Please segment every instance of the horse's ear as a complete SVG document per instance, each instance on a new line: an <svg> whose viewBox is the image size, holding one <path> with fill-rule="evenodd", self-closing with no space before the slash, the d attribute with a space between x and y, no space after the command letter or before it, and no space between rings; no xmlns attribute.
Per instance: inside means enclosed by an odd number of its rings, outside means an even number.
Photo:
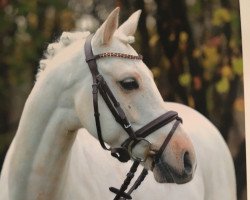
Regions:
<svg viewBox="0 0 250 200"><path fill-rule="evenodd" d="M119 15L120 8L118 7L112 11L106 20L96 32L93 38L93 42L96 44L103 45L108 44L111 40L114 33L118 27L118 23Z"/></svg>
<svg viewBox="0 0 250 200"><path fill-rule="evenodd" d="M127 36L133 36L135 33L137 29L139 19L141 12L141 10L138 10L132 14L118 29L117 32L120 32Z"/></svg>

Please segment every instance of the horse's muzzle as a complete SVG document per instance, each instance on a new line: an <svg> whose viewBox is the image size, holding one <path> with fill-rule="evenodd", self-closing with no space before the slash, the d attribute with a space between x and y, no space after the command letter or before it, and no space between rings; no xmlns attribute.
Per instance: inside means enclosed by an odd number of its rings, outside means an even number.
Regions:
<svg viewBox="0 0 250 200"><path fill-rule="evenodd" d="M192 161L190 157L188 152L185 152L183 156L183 168L182 166L181 170L177 170L166 162L165 162L163 157L162 157L156 161L155 160L154 168L152 169L154 174L155 180L160 183L170 183L183 184L188 182L192 180L196 167L196 163Z"/></svg>

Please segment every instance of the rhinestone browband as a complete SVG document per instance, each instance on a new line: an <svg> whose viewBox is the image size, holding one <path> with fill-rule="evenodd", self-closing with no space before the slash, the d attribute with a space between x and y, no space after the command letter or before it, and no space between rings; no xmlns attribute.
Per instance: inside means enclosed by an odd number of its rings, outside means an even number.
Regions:
<svg viewBox="0 0 250 200"><path fill-rule="evenodd" d="M102 53L102 54L95 55L95 59L103 58L108 57L118 57L122 58L131 59L142 60L143 58L143 56L139 54L140 55L135 56L137 55L133 55L121 53L107 52L106 53Z"/></svg>

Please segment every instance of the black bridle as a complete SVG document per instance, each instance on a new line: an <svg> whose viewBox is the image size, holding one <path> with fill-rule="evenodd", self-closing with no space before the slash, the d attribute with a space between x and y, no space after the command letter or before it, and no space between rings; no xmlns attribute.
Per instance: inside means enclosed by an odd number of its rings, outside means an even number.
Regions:
<svg viewBox="0 0 250 200"><path fill-rule="evenodd" d="M88 65L92 75L93 81L92 88L93 98L94 114L96 125L97 132L99 141L103 149L111 151L111 155L115 157L122 162L126 162L132 158L134 162L122 186L118 189L111 187L110 190L116 194L115 200L117 200L121 197L127 199L133 199L130 195L132 191L136 189L144 179L147 174L147 170L144 168L141 174L127 193L125 191L130 183L139 164L141 162L145 161L144 158L140 158L133 156L132 149L140 142L145 140L148 144L149 149L151 145L145 138L155 131L167 124L175 120L174 124L168 135L164 141L162 145L153 157L152 169L156 163L158 163L163 152L169 142L180 122L182 121L177 112L173 111L169 111L150 122L138 130L134 131L131 125L119 103L114 96L103 77L99 72L96 61L98 59L108 57L116 57L128 59L134 59L141 60L143 56L139 55L138 56L120 53L106 53L94 55L92 51L91 41L93 34L87 37L84 48L85 52L86 61ZM98 92L99 92L115 119L127 133L129 137L122 143L120 147L112 148L111 146L110 148L105 145L102 135L99 110L98 105Z"/></svg>

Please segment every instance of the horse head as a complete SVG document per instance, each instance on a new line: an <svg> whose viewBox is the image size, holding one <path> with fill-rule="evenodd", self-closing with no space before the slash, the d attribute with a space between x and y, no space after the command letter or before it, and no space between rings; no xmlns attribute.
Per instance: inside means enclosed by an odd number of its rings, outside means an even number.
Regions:
<svg viewBox="0 0 250 200"><path fill-rule="evenodd" d="M108 86L114 95L118 100L125 114L134 130L137 130L166 112L165 104L154 82L152 74L146 65L139 59L123 59L122 56L108 56L96 61L99 73L103 76ZM171 130L174 123L173 121L155 131L137 144L133 146L133 154L138 155L144 154L146 158L143 164L146 168L153 170L156 181L161 182L168 182L185 183L192 179L196 164L194 149L190 140L180 124L174 132L175 132L168 145L163 151L157 163L152 167L154 160L154 153L161 148L163 142ZM107 19L95 33L91 41L92 50L94 55L102 55L108 52L117 52L122 55L138 56L136 52L130 45L134 40L134 35L136 31L139 18L141 11L138 11L131 15L129 19L123 23L119 28L118 23L119 7L109 15ZM118 147L129 137L119 123L116 123L114 117L105 103L102 98L99 98L99 110L103 136L103 140L113 148ZM93 117L88 115L82 118L86 129L97 138L97 133ZM93 113L92 104L81 111L84 113ZM83 97L91 102L90 98L91 96L90 91L84 93ZM151 144L147 151L148 146L147 141ZM79 111L82 107L79 105Z"/></svg>
<svg viewBox="0 0 250 200"><path fill-rule="evenodd" d="M122 111L126 117L135 132L154 120L168 111L154 81L153 76L148 68L143 62L130 44L134 42L134 35L136 31L141 10L131 15L128 20L118 27L119 8L116 8L96 32L93 36L90 43L92 49L93 55L102 55L108 52L116 52L119 56L106 56L95 61L99 71L114 96L120 104ZM36 84L38 89L42 85L46 84L47 89L56 82L58 90L62 90L59 102L66 110L71 110L67 125L69 130L75 130L81 127L86 128L90 134L99 139L94 116L92 89L93 78L84 54L84 43L89 33L64 33L61 37L59 42L48 46L48 52L47 59L41 61L39 77ZM191 180L195 171L196 163L195 153L192 143L180 124L175 124L177 117L167 123L157 128L140 141L129 143L130 154L145 158L141 165L148 169L152 169L156 182L166 182L185 183ZM102 138L104 142L114 149L120 147L128 138L126 131L115 119L107 104L101 96L97 94L98 100L99 117L102 133ZM168 143L162 148L164 142L169 134L173 134ZM160 148L162 151L155 162L155 156ZM50 69L44 67L50 65ZM63 51L56 51L61 48Z"/></svg>

